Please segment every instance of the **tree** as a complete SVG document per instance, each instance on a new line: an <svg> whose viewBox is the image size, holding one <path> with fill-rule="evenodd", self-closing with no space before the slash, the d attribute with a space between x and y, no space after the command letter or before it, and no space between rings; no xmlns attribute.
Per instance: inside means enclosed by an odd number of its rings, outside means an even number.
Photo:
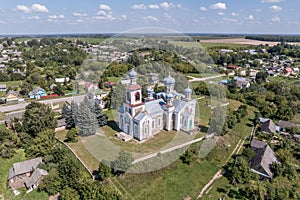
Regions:
<svg viewBox="0 0 300 200"><path fill-rule="evenodd" d="M64 95L64 91L62 86L60 84L58 85L53 88L53 92L56 94L60 95Z"/></svg>
<svg viewBox="0 0 300 200"><path fill-rule="evenodd" d="M49 172L47 176L42 180L39 186L38 185L39 190L44 191L49 195L54 195L60 192L61 184L61 177L60 179L59 174L56 168L52 168Z"/></svg>
<svg viewBox="0 0 300 200"><path fill-rule="evenodd" d="M37 136L39 132L44 131L48 129L54 129L56 126L56 119L54 118L54 114L49 106L45 104L43 104L36 102L31 102L30 104L26 106L24 115L23 120L23 129L33 137Z"/></svg>
<svg viewBox="0 0 300 200"><path fill-rule="evenodd" d="M132 154L123 150L122 149L119 153L119 154L116 160L114 162L113 160L113 165L112 165L115 171L120 171L124 172L130 168L134 159L133 158Z"/></svg>
<svg viewBox="0 0 300 200"><path fill-rule="evenodd" d="M80 196L76 190L70 187L64 187L60 192L60 199L63 200L80 200Z"/></svg>
<svg viewBox="0 0 300 200"><path fill-rule="evenodd" d="M181 159L183 163L190 165L191 161L192 163L193 153L189 150L188 150L179 158Z"/></svg>
<svg viewBox="0 0 300 200"><path fill-rule="evenodd" d="M11 130L4 128L0 127L0 156L3 158L10 158L14 156L17 150L20 145L20 140L17 135L16 133Z"/></svg>
<svg viewBox="0 0 300 200"><path fill-rule="evenodd" d="M65 142L76 142L78 141L77 136L77 129L75 128L70 129L68 132L67 131Z"/></svg>
<svg viewBox="0 0 300 200"><path fill-rule="evenodd" d="M99 170L99 176L102 181L103 181L107 178L110 177L111 173L111 169L109 165L109 162L105 161L101 161L99 165L98 172Z"/></svg>

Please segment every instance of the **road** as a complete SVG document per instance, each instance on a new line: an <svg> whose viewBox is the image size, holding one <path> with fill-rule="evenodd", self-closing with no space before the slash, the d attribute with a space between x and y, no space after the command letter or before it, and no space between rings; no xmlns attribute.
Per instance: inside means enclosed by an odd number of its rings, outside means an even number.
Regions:
<svg viewBox="0 0 300 200"><path fill-rule="evenodd" d="M74 96L59 98L46 100L38 101L38 102L46 104L56 103L61 102L71 101L73 100L77 102L79 102L83 100L85 95L81 95L79 96ZM1 106L0 107L0 112L9 112L17 110L21 110L25 109L25 108L29 103L27 102L25 103L21 103L13 105Z"/></svg>
<svg viewBox="0 0 300 200"><path fill-rule="evenodd" d="M192 78L192 79L188 81L190 82L194 82L205 81L211 79L219 78L225 76L227 76L226 74L221 74L213 76L212 76L200 78L197 78L192 76L188 76L188 78ZM233 73L229 73L228 76L232 76L233 75L235 74Z"/></svg>
<svg viewBox="0 0 300 200"><path fill-rule="evenodd" d="M184 147L200 141L204 139L205 137L205 136L194 140L192 140L190 141L173 147L163 150L162 150L159 152L153 153L143 157L139 158L135 160L134 160L132 164L133 164L149 159L157 156L159 154L157 153L163 154L179 149L180 149Z"/></svg>

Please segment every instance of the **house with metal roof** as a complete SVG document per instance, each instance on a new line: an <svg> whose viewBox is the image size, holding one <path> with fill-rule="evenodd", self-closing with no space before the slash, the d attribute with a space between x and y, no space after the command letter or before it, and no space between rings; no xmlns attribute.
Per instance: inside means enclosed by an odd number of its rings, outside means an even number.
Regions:
<svg viewBox="0 0 300 200"><path fill-rule="evenodd" d="M39 182L43 176L48 175L47 171L38 168L38 166L42 163L42 159L41 157L37 157L37 158L32 159L21 162L14 163L12 168L10 169L8 177L9 186L11 189L15 189L23 187L25 187L29 190L31 190L37 187Z"/></svg>
<svg viewBox="0 0 300 200"><path fill-rule="evenodd" d="M268 144L262 141L261 141L254 139L251 142L251 149L253 149L254 150L256 154L251 160L251 171L260 175L261 177L266 178L273 178L273 174L270 168L271 164L274 163L278 162L277 158L276 158L275 154Z"/></svg>
<svg viewBox="0 0 300 200"><path fill-rule="evenodd" d="M141 86L136 83L137 73L132 69L129 73L130 82L126 87L126 100L120 107L118 111L118 124L120 129L126 134L140 141L148 139L163 130L169 131L174 130L178 131L181 130L190 133L194 130L194 120L195 116L196 100L191 98L192 90L189 88L185 89L185 95L174 91L175 79L169 75L168 77L163 80L165 88L163 92L159 93L154 93L151 87L147 88L147 96L143 101L142 99Z"/></svg>

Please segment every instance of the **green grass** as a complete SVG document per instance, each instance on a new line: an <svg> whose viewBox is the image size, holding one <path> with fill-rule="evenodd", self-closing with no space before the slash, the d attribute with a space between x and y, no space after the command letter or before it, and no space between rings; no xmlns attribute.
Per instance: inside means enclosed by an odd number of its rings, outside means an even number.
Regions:
<svg viewBox="0 0 300 200"><path fill-rule="evenodd" d="M247 47L251 45L242 44L224 43L216 43L196 42L192 42L174 41L169 41L169 43L170 43L177 46L181 46L187 48L207 48L212 47L229 48L234 48Z"/></svg>
<svg viewBox="0 0 300 200"><path fill-rule="evenodd" d="M9 169L13 166L13 163L23 161L25 160L25 155L24 151L20 150L13 158L9 159L2 159L0 156L0 161L1 165L0 170L0 197L2 193L4 195L4 199L14 199L18 200L20 199L33 200L40 199L38 200L48 199L48 197L46 193L42 192L38 192L37 190L33 190L32 192L28 193L27 194L25 188L23 189L17 189L22 193L17 196L14 196L13 192L10 190L8 190L7 183L7 178L9 173Z"/></svg>
<svg viewBox="0 0 300 200"><path fill-rule="evenodd" d="M190 165L183 164L179 161L178 161L161 170L147 173L137 174L126 174L117 180L127 189L127 191L132 195L129 199L183 199L184 195L188 195L195 199L200 191L198 190L203 187L209 180L218 170L217 164L213 162L202 161L199 163L195 162Z"/></svg>
<svg viewBox="0 0 300 200"><path fill-rule="evenodd" d="M213 76L219 75L219 73L190 73L187 75L197 78L201 78Z"/></svg>
<svg viewBox="0 0 300 200"><path fill-rule="evenodd" d="M77 39L82 41L85 42L92 44L99 44L103 42L106 38L101 38L85 37L78 37L80 38L76 37L67 37L63 39L68 40L69 40L73 42L75 42Z"/></svg>

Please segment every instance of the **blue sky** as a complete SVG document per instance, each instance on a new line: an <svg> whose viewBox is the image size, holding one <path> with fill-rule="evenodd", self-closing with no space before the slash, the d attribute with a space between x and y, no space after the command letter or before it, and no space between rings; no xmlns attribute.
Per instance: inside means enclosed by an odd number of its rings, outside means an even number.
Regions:
<svg viewBox="0 0 300 200"><path fill-rule="evenodd" d="M134 28L151 27L161 27L175 30L180 32L201 33L276 33L296 34L300 33L300 14L299 10L300 4L299 0L216 0L195 0L179 1L175 0L163 1L153 0L149 1L127 0L90 0L86 1L78 0L4 0L0 0L0 34L26 34L71 33L88 33L123 32Z"/></svg>

